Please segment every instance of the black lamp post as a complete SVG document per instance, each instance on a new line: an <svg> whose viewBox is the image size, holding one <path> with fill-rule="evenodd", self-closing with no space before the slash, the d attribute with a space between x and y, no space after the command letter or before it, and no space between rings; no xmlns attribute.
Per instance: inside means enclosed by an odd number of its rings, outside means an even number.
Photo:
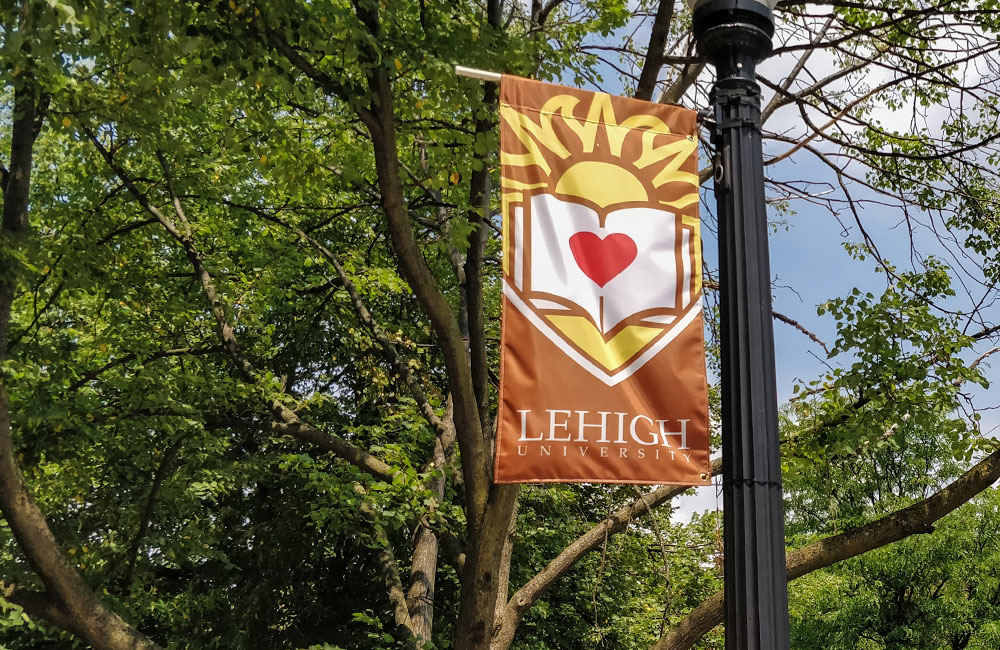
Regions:
<svg viewBox="0 0 1000 650"><path fill-rule="evenodd" d="M789 646L788 610L784 544L783 498L780 467L770 279L761 138L760 89L755 80L756 65L770 54L774 23L772 9L778 0L688 0L693 9L693 30L699 51L716 67L717 79L712 92L716 123L713 138L716 147L715 188L718 207L721 305L725 626L727 650L787 650Z"/></svg>

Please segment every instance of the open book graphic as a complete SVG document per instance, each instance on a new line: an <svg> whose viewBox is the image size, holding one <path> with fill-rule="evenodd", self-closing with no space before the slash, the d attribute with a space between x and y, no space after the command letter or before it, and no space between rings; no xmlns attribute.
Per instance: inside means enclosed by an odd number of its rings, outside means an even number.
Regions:
<svg viewBox="0 0 1000 650"><path fill-rule="evenodd" d="M515 268L515 283L539 310L564 310L586 315L602 334L606 335L625 320L633 316L645 323L669 324L690 301L690 237L688 231L681 231L682 242L676 241L675 214L647 208L628 208L610 212L602 225L596 212L583 205L562 201L547 193L531 197L530 217L519 234L530 243L530 266L526 269Z"/></svg>

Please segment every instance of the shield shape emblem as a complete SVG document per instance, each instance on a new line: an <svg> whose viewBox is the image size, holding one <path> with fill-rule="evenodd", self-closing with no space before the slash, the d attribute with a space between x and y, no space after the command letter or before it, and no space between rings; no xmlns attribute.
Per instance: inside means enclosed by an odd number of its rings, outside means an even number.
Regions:
<svg viewBox="0 0 1000 650"><path fill-rule="evenodd" d="M666 348L700 313L701 268L695 138L666 119L647 113L620 114L634 102L617 101L618 115L609 96L565 89L565 94L552 95L532 106L532 97L500 107L505 130L512 135L502 147L504 234L504 292L513 307L580 367L609 386L621 383ZM532 85L520 92L531 95Z"/></svg>

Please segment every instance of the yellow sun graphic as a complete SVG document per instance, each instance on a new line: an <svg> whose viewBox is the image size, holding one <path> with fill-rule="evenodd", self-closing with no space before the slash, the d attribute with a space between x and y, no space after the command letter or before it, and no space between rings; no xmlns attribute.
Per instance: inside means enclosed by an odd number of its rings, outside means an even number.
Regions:
<svg viewBox="0 0 1000 650"><path fill-rule="evenodd" d="M542 182L561 193L608 208L616 204L652 201L678 210L698 202L698 179L695 173L682 171L681 166L695 151L697 144L693 137L672 134L667 124L656 116L645 114L632 115L618 122L609 95L596 93L585 115L578 116L580 99L570 95L558 95L549 99L538 111L501 105L501 116L524 149L524 153L501 152L501 163L511 168L537 166L544 173ZM656 191L669 183L682 183L688 186L682 197L672 200L657 200ZM628 147L633 156L623 155L625 140L631 137L641 137L641 147ZM539 189L539 183L524 185L514 181L506 188L513 190ZM575 136L564 141L560 137L568 134Z"/></svg>

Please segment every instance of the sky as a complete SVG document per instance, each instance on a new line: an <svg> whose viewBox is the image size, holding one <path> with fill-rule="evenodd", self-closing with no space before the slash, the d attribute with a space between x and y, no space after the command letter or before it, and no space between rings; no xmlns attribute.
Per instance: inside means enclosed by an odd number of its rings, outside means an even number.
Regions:
<svg viewBox="0 0 1000 650"><path fill-rule="evenodd" d="M855 261L844 248L844 243L859 243L861 236L848 213L838 219L825 208L800 198L789 201L790 214L782 215L772 208L768 216L776 225L770 237L770 257L773 285L774 310L793 318L831 347L837 335L833 318L817 316L817 305L831 298L847 295L854 287L880 295L885 288L885 274L874 274L875 261ZM788 401L796 383L821 377L828 364L844 360L828 361L824 349L790 326L775 320L776 369L779 404ZM866 229L886 259L902 268L910 265L910 237L901 223L904 215L898 208L878 206L873 202L864 206L862 214ZM815 184L814 192L824 191L822 183L835 183L832 171L813 157L799 153L768 169L768 176L782 180L807 180ZM685 522L693 512L722 507L717 485L693 490L694 494L680 499L673 519ZM791 70L797 58L788 56L766 60L759 69L770 78L780 78ZM774 114L766 129L777 123L790 132L803 132L800 116L790 107ZM947 253L929 231L917 232L915 242L924 254L935 254L947 259ZM603 66L601 87L589 87L619 94L624 85L619 74L610 66ZM717 240L709 229L703 228L704 257L711 266L717 266ZM995 436L1000 429L1000 410L983 411L982 432ZM820 55L810 60L810 68L817 78L834 69L835 61ZM886 107L875 111L874 116L890 124L909 115L907 107L894 111ZM648 40L649 19L630 26L621 32L633 33L637 46ZM886 71L872 67L860 81L874 87L886 79ZM992 367L984 361L985 374L990 381L1000 380L1000 354ZM973 390L979 405L992 406L998 402L983 389ZM701 210L714 212L714 197L710 189L704 189ZM875 199L871 192L856 186L850 189L858 199ZM689 94L682 102L690 108L708 108L700 104ZM780 154L787 145L766 147L765 156ZM606 42L619 44L622 33L611 35ZM773 187L768 189L769 198L778 198ZM983 350L970 354L970 361ZM933 123L934 110L932 106L929 112ZM702 150L702 165L706 164Z"/></svg>

